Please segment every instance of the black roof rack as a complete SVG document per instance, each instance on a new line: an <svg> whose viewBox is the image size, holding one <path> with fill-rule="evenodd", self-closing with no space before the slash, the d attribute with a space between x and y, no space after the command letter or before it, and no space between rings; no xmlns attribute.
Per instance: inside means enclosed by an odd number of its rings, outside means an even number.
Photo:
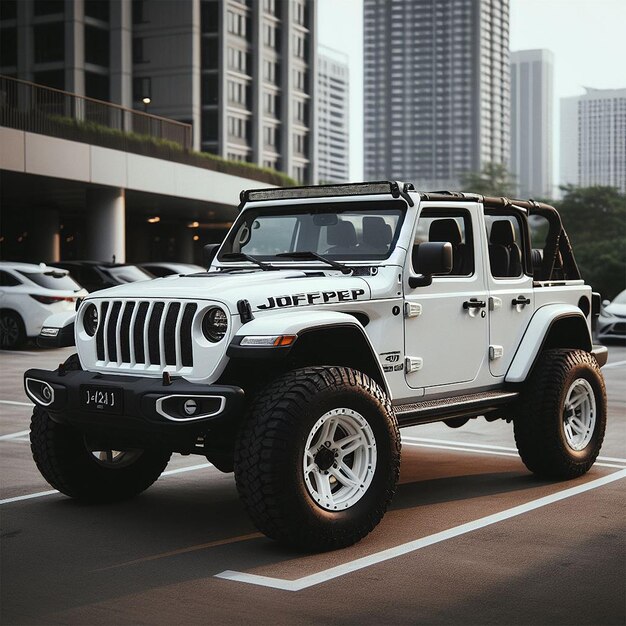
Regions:
<svg viewBox="0 0 626 626"><path fill-rule="evenodd" d="M270 200L299 199L306 198L319 198L343 195L352 195L356 196L367 195L391 194L395 198L404 197L407 191L415 189L411 183L405 183L402 187L395 181L378 181L376 182L367 182L321 185L243 190L240 195L240 200L242 205L247 202Z"/></svg>

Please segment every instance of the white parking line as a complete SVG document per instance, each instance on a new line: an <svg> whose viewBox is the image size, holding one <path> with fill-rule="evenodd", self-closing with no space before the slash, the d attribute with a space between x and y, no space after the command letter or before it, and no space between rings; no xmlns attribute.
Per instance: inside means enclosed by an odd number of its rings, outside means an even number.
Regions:
<svg viewBox="0 0 626 626"><path fill-rule="evenodd" d="M0 505L8 504L19 501L43 497L59 493L57 490L51 490L49 491L41 492L14 497L0 500ZM193 465L166 471L161 474L161 477L169 476L187 472L194 471L207 468L214 467L211 463L203 463L201 464Z"/></svg>
<svg viewBox="0 0 626 626"><path fill-rule="evenodd" d="M0 440L9 440L14 439L23 440L18 438L24 437L24 435L28 435L30 431L28 430L18 432L4 435L0 436Z"/></svg>
<svg viewBox="0 0 626 626"><path fill-rule="evenodd" d="M0 349L0 354L3 354L19 356L41 356L41 354L37 352L25 351L2 350L1 350Z"/></svg>
<svg viewBox="0 0 626 626"><path fill-rule="evenodd" d="M407 441L412 442L440 444L448 446L453 446L461 448L472 449L477 448L489 450L494 450L509 451L515 453L513 456L518 456L517 448L494 445L483 444L436 439L406 436L402 436L402 440L403 442ZM620 458L603 456L599 456L596 458L600 461L607 461L621 463L626 465L626 458ZM448 448L452 450L456 448Z"/></svg>
<svg viewBox="0 0 626 626"><path fill-rule="evenodd" d="M554 503L600 487L626 477L626 470L621 470L598 479L526 503L423 538L411 541L322 571L311 575L292 580L276 578L236 571L227 570L215 575L218 578L289 591L300 591L345 575L412 552L509 519Z"/></svg>
<svg viewBox="0 0 626 626"><path fill-rule="evenodd" d="M29 403L16 401L0 400L0 404L4 404L18 406L33 407L34 405L33 403Z"/></svg>
<svg viewBox="0 0 626 626"><path fill-rule="evenodd" d="M613 363L609 363L602 368L604 369L616 367L623 366L621 365L626 365L626 360L622 360L622 361L615 362Z"/></svg>

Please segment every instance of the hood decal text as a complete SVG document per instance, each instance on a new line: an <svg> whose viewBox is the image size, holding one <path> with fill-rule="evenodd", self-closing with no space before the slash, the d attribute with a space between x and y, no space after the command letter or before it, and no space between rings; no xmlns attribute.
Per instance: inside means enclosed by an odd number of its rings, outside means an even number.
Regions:
<svg viewBox="0 0 626 626"><path fill-rule="evenodd" d="M306 306L316 304L320 304L359 300L357 299L366 293L364 289L350 289L352 290L320 291L279 296L268 297L266 302L258 305L256 308L260 310L267 310L275 308Z"/></svg>

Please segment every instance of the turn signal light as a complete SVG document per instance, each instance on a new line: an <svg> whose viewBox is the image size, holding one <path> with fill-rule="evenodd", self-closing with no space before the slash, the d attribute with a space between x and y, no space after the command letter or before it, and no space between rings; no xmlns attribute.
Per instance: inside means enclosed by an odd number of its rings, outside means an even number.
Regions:
<svg viewBox="0 0 626 626"><path fill-rule="evenodd" d="M283 335L276 338L274 342L274 347L283 347L291 345L296 339L296 335Z"/></svg>

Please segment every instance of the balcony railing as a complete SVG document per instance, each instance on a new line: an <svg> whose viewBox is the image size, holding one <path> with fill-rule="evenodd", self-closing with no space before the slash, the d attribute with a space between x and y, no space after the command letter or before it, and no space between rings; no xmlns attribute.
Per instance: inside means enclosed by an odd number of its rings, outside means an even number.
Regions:
<svg viewBox="0 0 626 626"><path fill-rule="evenodd" d="M280 186L290 186L296 182L285 174L257 166L250 163L229 161L212 154L192 151L192 125L184 123L67 92L0 75L0 126L101 146L168 160L256 180Z"/></svg>
<svg viewBox="0 0 626 626"><path fill-rule="evenodd" d="M168 147L183 150L191 150L192 142L191 125L130 109L117 105L8 77L0 76L0 125L31 132L91 143L108 147L136 152L137 144L151 143L160 148ZM148 146L144 146L143 153Z"/></svg>

